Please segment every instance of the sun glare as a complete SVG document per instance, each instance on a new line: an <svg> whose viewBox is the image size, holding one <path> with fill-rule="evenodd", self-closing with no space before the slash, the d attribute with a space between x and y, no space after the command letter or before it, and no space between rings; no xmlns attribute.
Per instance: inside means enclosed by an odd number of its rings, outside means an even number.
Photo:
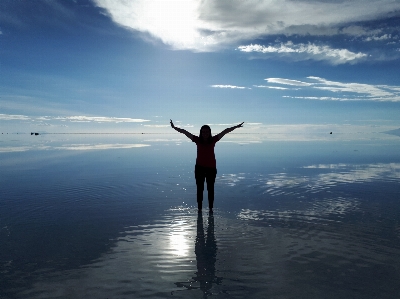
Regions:
<svg viewBox="0 0 400 299"><path fill-rule="evenodd" d="M147 2L145 16L141 17L146 17L146 21L151 27L151 33L155 34L161 38L166 43L171 43L172 40L175 45L183 47L189 47L197 42L195 41L200 38L200 34L196 31L197 13L197 7L198 5L196 1L188 0L161 0L159 1L153 1Z"/></svg>
<svg viewBox="0 0 400 299"><path fill-rule="evenodd" d="M177 223L173 224L172 231L170 235L169 236L169 245L171 250L174 255L181 256L186 256L189 254L190 246L189 241L188 234L187 230L189 229L185 221L177 221Z"/></svg>

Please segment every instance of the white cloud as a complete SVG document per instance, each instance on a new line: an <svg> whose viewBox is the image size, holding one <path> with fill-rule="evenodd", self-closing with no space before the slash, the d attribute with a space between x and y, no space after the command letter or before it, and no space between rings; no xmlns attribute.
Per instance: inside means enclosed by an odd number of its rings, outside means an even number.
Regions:
<svg viewBox="0 0 400 299"><path fill-rule="evenodd" d="M132 124L130 123L140 124L151 121L146 119L134 118L108 117L98 116L84 116L80 115L76 116L31 116L7 114L0 114L0 126L4 126L3 131L7 125L7 132L29 131L42 131L45 129L47 133L54 132L58 128L63 128L71 126L74 127L77 132L81 132L88 129L102 129L107 128L107 124L112 124L119 125L119 127L124 127L123 124ZM17 122L17 126L13 124ZM85 126L81 126L84 124L85 122Z"/></svg>
<svg viewBox="0 0 400 299"><path fill-rule="evenodd" d="M52 117L48 116L39 116L41 117L37 117L36 120L43 121L47 121L52 120Z"/></svg>
<svg viewBox="0 0 400 299"><path fill-rule="evenodd" d="M333 64L341 64L354 62L360 59L366 58L367 54L361 52L357 53L352 52L346 49L335 49L328 46L321 46L309 43L307 44L299 43L301 44L294 44L291 42L287 42L272 46L265 46L257 44L243 45L238 47L239 50L243 52L256 52L265 54L270 53L275 53L286 56L291 55L294 59L299 60L305 60L309 59L320 60L324 60L328 61Z"/></svg>
<svg viewBox="0 0 400 299"><path fill-rule="evenodd" d="M154 0L150 1L144 0L131 1L117 0L95 0L98 6L103 7L116 23L124 27L148 34L159 39L164 43L179 49L195 49L202 44L207 44L207 38L198 30L202 27L202 23L199 19L199 8L200 2L195 0Z"/></svg>
<svg viewBox="0 0 400 299"><path fill-rule="evenodd" d="M327 80L323 78L311 76L307 78L317 81L317 83L313 84L313 88L322 90L326 90L337 93L344 93L357 94L363 98L361 99L366 99L378 101L400 101L400 95L399 86L378 85L374 85L358 83L346 83L334 81Z"/></svg>
<svg viewBox="0 0 400 299"><path fill-rule="evenodd" d="M390 0L370 0L367 6L364 0L332 1L250 0L245 1L239 0L222 1L218 0L138 0L134 1L118 0L93 0L96 4L104 9L114 22L128 29L143 33L171 46L176 49L191 49L197 51L210 51L225 45L242 41L274 34L329 35L346 33L344 26L351 26L350 23L364 21L375 20L400 9L400 2ZM347 32L360 32L361 28L349 28Z"/></svg>
<svg viewBox="0 0 400 299"><path fill-rule="evenodd" d="M67 145L60 147L54 147L54 149L69 150L97 150L116 149L126 149L144 147L150 146L151 145L143 144L70 144L72 145Z"/></svg>
<svg viewBox="0 0 400 299"><path fill-rule="evenodd" d="M100 117L94 116L96 117L88 116L69 116L63 117L59 116L52 119L57 120L65 121L78 122L89 122L106 123L104 122L111 123L129 123L146 122L150 120L140 119L127 118L107 117Z"/></svg>
<svg viewBox="0 0 400 299"><path fill-rule="evenodd" d="M378 85L367 84L361 83L332 81L327 79L313 76L310 76L306 78L312 81L307 82L289 79L279 78L266 78L265 80L270 83L293 86L297 86L303 89L307 88L312 89L316 89L335 93L335 96L329 96L325 95L321 96L282 96L292 98L316 100L346 101L355 100L385 101L400 102L400 86Z"/></svg>
<svg viewBox="0 0 400 299"><path fill-rule="evenodd" d="M367 41L382 41L386 40L391 39L391 34L383 34L385 35L377 36L375 35L373 36L368 37L364 40Z"/></svg>
<svg viewBox="0 0 400 299"><path fill-rule="evenodd" d="M210 126L219 126L230 127L235 126L241 123L241 121L237 121L239 122L231 123L219 123L207 124ZM244 122L243 126L248 125L252 124L250 123L248 123ZM251 123L254 124L256 123Z"/></svg>
<svg viewBox="0 0 400 299"><path fill-rule="evenodd" d="M4 114L0 114L0 120L30 120L30 117L23 115L14 115Z"/></svg>
<svg viewBox="0 0 400 299"><path fill-rule="evenodd" d="M273 86L257 85L253 85L254 87L261 88L277 89L280 90L286 90L289 88L281 87Z"/></svg>
<svg viewBox="0 0 400 299"><path fill-rule="evenodd" d="M280 78L267 78L263 80L265 80L270 83L274 83L281 84L297 86L309 86L313 84L311 83L305 82L296 80Z"/></svg>
<svg viewBox="0 0 400 299"><path fill-rule="evenodd" d="M183 141L181 140L187 141L189 140L185 138L183 139L175 139L159 138L153 138L151 139L144 140L144 142L173 142L180 143Z"/></svg>
<svg viewBox="0 0 400 299"><path fill-rule="evenodd" d="M282 96L285 98L303 99L308 100L313 100L330 101L351 101L358 100L360 101L364 99L360 98L354 98L340 97L342 98L336 97L312 97L292 96Z"/></svg>
<svg viewBox="0 0 400 299"><path fill-rule="evenodd" d="M246 87L231 85L211 85L211 87L216 88L222 88L237 89L245 89Z"/></svg>
<svg viewBox="0 0 400 299"><path fill-rule="evenodd" d="M170 127L170 125L168 124L166 125L145 125L143 126L148 127L159 128Z"/></svg>

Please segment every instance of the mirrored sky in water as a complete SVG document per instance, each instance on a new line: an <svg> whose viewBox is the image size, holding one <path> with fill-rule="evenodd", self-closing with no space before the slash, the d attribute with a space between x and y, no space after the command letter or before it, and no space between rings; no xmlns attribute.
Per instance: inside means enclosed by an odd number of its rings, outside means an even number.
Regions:
<svg viewBox="0 0 400 299"><path fill-rule="evenodd" d="M138 135L50 134L34 136L20 134L2 137L0 155L2 195L0 201L0 264L2 268L0 291L7 296L19 298L54 298L58 296L75 298L132 297L200 297L237 298L242 297L263 298L272 296L321 298L329 293L333 297L373 298L379 290L380 298L391 298L400 291L397 281L400 275L400 210L398 206L400 174L399 137L377 133L373 138L339 138L335 140L282 141L270 140L259 135L234 135L216 144L217 169L215 212L211 215L205 211L199 216L195 207L196 192L194 174L196 148L193 143L173 135Z"/></svg>

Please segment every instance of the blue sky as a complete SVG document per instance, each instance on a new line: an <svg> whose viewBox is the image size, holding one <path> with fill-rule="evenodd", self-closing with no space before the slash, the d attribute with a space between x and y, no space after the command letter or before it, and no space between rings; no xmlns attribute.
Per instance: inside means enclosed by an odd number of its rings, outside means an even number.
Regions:
<svg viewBox="0 0 400 299"><path fill-rule="evenodd" d="M243 132L283 132L290 130L357 132L385 131L400 128L400 122L400 1L386 0L309 1L209 0L142 0L138 1L108 0L1 0L0 5L0 130L8 133L51 132L171 132L168 123L170 118L195 134L203 123L211 124L214 131L220 131L226 126L245 121Z"/></svg>

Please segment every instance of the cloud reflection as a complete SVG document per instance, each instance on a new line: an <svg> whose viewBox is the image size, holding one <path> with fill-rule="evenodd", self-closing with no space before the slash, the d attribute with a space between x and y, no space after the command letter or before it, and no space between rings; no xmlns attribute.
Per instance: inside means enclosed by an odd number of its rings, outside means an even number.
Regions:
<svg viewBox="0 0 400 299"><path fill-rule="evenodd" d="M265 192L273 196L276 195L280 195L283 189L291 189L302 188L296 190L306 190L306 192L316 193L326 189L332 188L341 184L363 183L385 179L400 179L400 163L390 163L360 164L341 164L321 164L304 166L303 169L311 169L322 172L324 173L315 173L308 175L291 175L284 173L272 174L266 179L265 184L267 189ZM326 172L328 169L330 172Z"/></svg>
<svg viewBox="0 0 400 299"><path fill-rule="evenodd" d="M15 152L22 152L27 151L31 149L31 147L25 146L17 146L15 147L0 147L0 153Z"/></svg>
<svg viewBox="0 0 400 299"><path fill-rule="evenodd" d="M242 220L265 221L269 221L275 224L280 221L289 222L300 222L324 224L332 222L340 222L342 217L350 212L359 211L359 200L351 198L336 197L338 198L323 199L313 202L311 206L304 209L288 209L283 211L273 210L264 210L242 209L238 214L238 218Z"/></svg>
<svg viewBox="0 0 400 299"><path fill-rule="evenodd" d="M289 208L267 210L246 208L241 210L238 214L238 218L244 220L263 221L272 225L282 221L287 224L295 222L320 223L341 222L343 216L349 213L359 211L362 199L368 196L368 191L361 193L354 187L349 188L349 185L362 184L369 186L377 182L398 182L400 178L400 163L387 163L353 164L337 163L339 164L315 164L302 167L306 172L302 171L298 174L284 172L266 175L254 176L250 174L231 174L222 176L220 181L230 186L238 188L253 188L258 185L260 191L259 196L265 200L274 198L296 203ZM375 192L380 193L380 190L374 187Z"/></svg>

